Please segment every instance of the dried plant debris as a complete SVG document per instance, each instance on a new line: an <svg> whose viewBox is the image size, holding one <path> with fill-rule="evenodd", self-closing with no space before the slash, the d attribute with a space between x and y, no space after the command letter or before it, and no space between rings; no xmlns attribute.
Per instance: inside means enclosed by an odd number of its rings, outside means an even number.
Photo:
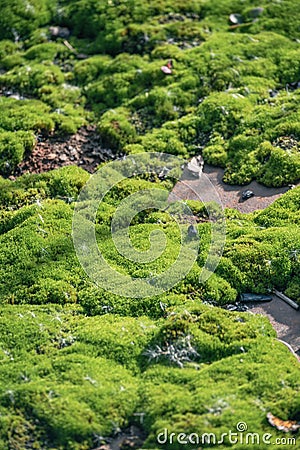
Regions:
<svg viewBox="0 0 300 450"><path fill-rule="evenodd" d="M191 343L192 338L189 334L173 342L166 342L163 346L157 345L153 348L147 349L144 354L149 358L149 362L153 360L156 361L160 359L165 359L174 364L179 366L180 368L184 368L184 363L191 362L196 359L200 356L196 350Z"/></svg>
<svg viewBox="0 0 300 450"><path fill-rule="evenodd" d="M286 433L291 432L295 432L299 430L300 428L300 423L296 421L290 420L282 420L279 418L275 416L270 412L267 415L268 422L274 427L278 429L276 430L282 431Z"/></svg>

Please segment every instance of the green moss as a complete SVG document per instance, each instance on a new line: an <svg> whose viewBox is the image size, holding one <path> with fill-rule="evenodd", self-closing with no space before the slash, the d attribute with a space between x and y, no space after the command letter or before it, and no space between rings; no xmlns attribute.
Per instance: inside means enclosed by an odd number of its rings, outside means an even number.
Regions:
<svg viewBox="0 0 300 450"><path fill-rule="evenodd" d="M258 180L268 186L281 186L298 181L300 174L300 154L298 150L285 150L278 148L273 148L270 154L269 158L267 162L260 171L258 175Z"/></svg>
<svg viewBox="0 0 300 450"><path fill-rule="evenodd" d="M1 111L1 117L0 122L2 128L8 131L21 130L28 130L49 132L54 130L54 123L51 117L49 107L39 101L17 100L3 97L0 99Z"/></svg>
<svg viewBox="0 0 300 450"><path fill-rule="evenodd" d="M24 60L23 56L19 53L14 54L10 55L9 55L3 58L0 63L1 68L5 70L9 70L15 67L16 66L20 66L24 64Z"/></svg>
<svg viewBox="0 0 300 450"><path fill-rule="evenodd" d="M276 5L262 4L263 10L257 21L253 21L252 14L253 5L224 0L221 5L197 5L192 1L184 5L172 5L165 1L161 5L147 6L144 2L100 5L88 0L84 2L66 2L59 11L57 17L60 23L72 29L70 40L75 49L92 56L84 61L74 62L74 55L60 42L47 42L47 28L41 28L29 32L25 46L4 40L2 65L7 72L1 75L2 88L37 97L51 108L53 124L47 124L46 129L69 133L74 133L89 115L84 112L85 96L103 133L105 143L119 149L140 141L140 137L150 133L149 140L157 140L152 134L153 128L165 127L179 134L169 145L155 141L159 149L179 154L202 152L209 163L227 168L224 180L229 183L246 183L253 179L275 185L293 182L292 176L284 176L273 183L264 174L269 168L257 156L260 143L266 140L271 142L283 136L299 136L297 105L299 101L297 91L286 96L285 85L298 80L298 45L287 35L289 27L283 28L274 23L276 13L283 18ZM257 143L252 156L235 150L237 136L257 136ZM245 26L228 30L228 16L232 13L241 13ZM16 16L23 23L27 14L37 14L34 4L23 16L21 4L16 6L9 20ZM171 57L173 61L172 75L167 76L160 69ZM111 127L111 108L116 108L120 130ZM219 132L222 144L211 141L210 132ZM51 14L52 6L47 2L39 7ZM293 0L284 5L286 13L292 9ZM286 172L285 161L279 160L280 169ZM275 88L278 93L277 97L268 97ZM252 145L242 145L247 152Z"/></svg>
<svg viewBox="0 0 300 450"><path fill-rule="evenodd" d="M24 131L15 132L11 132L0 132L0 173L4 174L8 174L14 171L16 167L22 160L25 152L30 152L33 148L35 144L35 137L33 133Z"/></svg>
<svg viewBox="0 0 300 450"><path fill-rule="evenodd" d="M224 93L219 93L217 94L213 94L203 101L198 109L198 114L200 117L199 127L201 127L203 131L213 131L218 132L228 138L234 133L236 128L239 124L243 114L252 107L248 99Z"/></svg>
<svg viewBox="0 0 300 450"><path fill-rule="evenodd" d="M285 290L285 294L289 297L295 301L300 305L300 300L299 277L294 277L289 284L287 289Z"/></svg>
<svg viewBox="0 0 300 450"><path fill-rule="evenodd" d="M103 73L106 68L111 61L111 60L108 56L98 55L99 56L94 56L83 61L80 61L75 64L74 71L75 78L79 83L83 83L85 84L90 82L94 80Z"/></svg>
<svg viewBox="0 0 300 450"><path fill-rule="evenodd" d="M0 200L2 207L8 207L11 209L36 202L41 201L47 197L53 198L62 197L66 199L70 198L70 202L76 198L80 190L84 186L90 175L79 167L73 166L66 166L48 173L36 174L26 174L20 177L14 182L0 178L1 191L0 192Z"/></svg>
<svg viewBox="0 0 300 450"><path fill-rule="evenodd" d="M59 67L49 63L47 64L33 63L12 70L0 76L0 85L17 89L23 93L36 93L38 88L48 84L53 84L55 85L63 83L64 77Z"/></svg>
<svg viewBox="0 0 300 450"><path fill-rule="evenodd" d="M204 300L211 302L215 302L219 305L233 303L236 301L237 296L237 292L231 286L227 281L222 278L215 276L209 278L205 287Z"/></svg>
<svg viewBox="0 0 300 450"><path fill-rule="evenodd" d="M49 106L40 101L34 100L17 100L9 98L1 98L0 103L2 109L0 115L1 128L8 131L23 130L31 130L37 133L41 132L45 134L51 133L55 131L66 133L75 133L79 127L86 123L85 114L81 105L83 101L77 89L73 89L66 85L60 91L50 86L44 86L39 91L41 98L56 108L52 113ZM64 100L75 103L74 105L66 104ZM60 108L61 104L65 106Z"/></svg>
<svg viewBox="0 0 300 450"><path fill-rule="evenodd" d="M145 150L151 152L162 152L177 155L183 156L187 156L187 150L183 143L178 139L178 135L175 131L165 128L160 129L154 129L151 134L150 132L143 137L141 142Z"/></svg>
<svg viewBox="0 0 300 450"><path fill-rule="evenodd" d="M17 184L3 180L2 189L2 203L15 206L36 202L35 206L25 207L19 211L3 213L1 220L2 264L6 277L6 282L2 284L2 297L4 301L18 303L29 302L38 304L47 302L62 303L77 301L82 304L88 314L104 314L108 308L119 314L126 315L149 314L154 317L162 313L155 297L132 303L125 298L108 295L101 289L91 289L84 281L80 282L82 274L72 247L70 236L72 211L70 206L61 201L43 202L45 196L74 200L89 177L87 173L75 167L66 167L48 174L21 177ZM198 226L202 244L197 263L186 279L174 287L174 293L185 294L191 291L195 292L197 298L218 304L231 303L235 301L237 293L247 290L264 293L269 287L286 288L292 273L292 267L287 248L293 249L297 245L295 232L287 233L286 222L299 220L298 208L293 212L293 203L288 203L289 213L286 207L282 208L280 200L265 212L256 215L255 222L270 227L268 231L257 233L255 224L250 220L242 226L233 217L228 231L230 238L216 276L203 285L199 284L200 267L205 262L210 240L210 227L205 223ZM116 187L105 199L97 217L97 235L101 250L112 266L119 270L128 272L132 276L146 276L150 272L159 273L173 263L177 254L178 238L175 225L169 216L158 216L150 210L136 217L132 225L131 236L137 246L143 245L144 240L157 226L157 220L168 237L168 247L166 252L154 262L145 266L129 261L125 263L116 250L111 240L109 231L110 221L115 209L119 203L137 190L150 188L151 183L145 180L132 180ZM188 202L189 206L203 221L207 216L205 205ZM16 249L12 248L10 242L12 238L16 241ZM292 190L286 197L292 199L296 197ZM272 219L275 226L281 225L278 231L272 228ZM10 268L11 260L17 254L14 265ZM39 211L39 201L43 205ZM10 245L10 253L6 252ZM27 263L22 262L25 258Z"/></svg>
<svg viewBox="0 0 300 450"><path fill-rule="evenodd" d="M159 369L155 368L147 374L147 383L145 387L145 395L150 415L149 421L152 426L152 432L145 444L155 449L155 436L166 428L170 430L184 430L187 434L195 432L194 430L203 430L214 433L219 436L231 427L232 422L238 423L239 417L243 416L250 430L260 430L261 433L268 432L269 426L261 409L262 404L274 411L279 411L281 402L285 402L283 393L275 399L276 393L285 373L279 362L283 350L279 343L274 346L270 340L265 351L259 345L249 352L242 355L235 355L203 368L198 375L193 378L191 373L185 373L183 377L178 369L173 369L172 374L169 369ZM277 380L268 376L269 370L272 363L271 357L278 361ZM180 449L182 445L177 442L175 437L172 446L168 440L166 447ZM252 377L252 370L246 371L253 365L261 370ZM296 381L295 375L288 376L289 382L294 385ZM247 391L247 395L252 397L251 407L245 397L245 387ZM186 382L192 387L187 393L182 387ZM298 397L293 400L293 409L300 402ZM267 354L267 349L273 348L272 356ZM226 442L220 447L225 449L230 443ZM160 383L152 384L155 379L159 379ZM236 377L239 378L239 389L236 383ZM259 353L259 358L255 357L255 352ZM160 419L155 419L161 411ZM175 399L176 411L173 410ZM194 448L191 444L186 448ZM260 367L263 361L263 368Z"/></svg>
<svg viewBox="0 0 300 450"><path fill-rule="evenodd" d="M76 449L89 449L96 433L106 437L112 436L117 427L123 428L140 412L144 413L143 427L147 435L147 446L155 449L155 437L165 426L181 430L181 423L188 427L184 432L196 432L201 426L220 433L220 426L225 428L243 412L244 419L250 426L256 426L256 432L265 432L266 426L262 419L261 408L272 408L273 413L288 418L299 405L299 396L293 396L286 407L286 395L290 397L297 384L297 366L285 347L272 339L274 333L265 318L248 314L236 314L189 302L171 309L167 320L154 322L145 317L133 319L109 315L92 318L82 317L77 309L47 306L28 308L24 306L1 308L1 345L4 350L1 368L1 407L16 426L10 431L8 422L1 420L3 441L23 443L35 437L37 448L42 448L46 441L49 448L70 447ZM165 347L167 343L175 345L187 332L190 336L190 345L196 349L197 355L193 363L187 363L182 370L164 357L149 360L152 350ZM278 362L284 359L291 364L288 372ZM277 377L267 376L271 369ZM240 388L235 387L238 377ZM288 390L281 387L283 381ZM11 337L12 324L15 332ZM253 366L257 370L253 377ZM247 401L243 398L247 390Z"/></svg>
<svg viewBox="0 0 300 450"><path fill-rule="evenodd" d="M70 53L66 46L60 44L50 43L44 43L31 46L25 53L24 56L27 60L38 60L39 62L44 61L54 61L55 58L66 58Z"/></svg>
<svg viewBox="0 0 300 450"><path fill-rule="evenodd" d="M204 161L215 166L224 167L226 167L227 158L227 154L223 146L219 145L210 145L212 146L208 146L204 149L203 154Z"/></svg>
<svg viewBox="0 0 300 450"><path fill-rule="evenodd" d="M1 60L8 56L12 56L18 49L19 48L17 43L15 43L10 40L6 39L2 39L0 42L0 54Z"/></svg>
<svg viewBox="0 0 300 450"><path fill-rule="evenodd" d="M0 22L0 26L1 30L0 35L0 39L22 39L26 38L38 27L49 22L51 18L51 13L55 7L54 3L48 0L41 0L43 1L34 0L27 4L20 0L15 0L11 3L6 2L3 6Z"/></svg>
<svg viewBox="0 0 300 450"><path fill-rule="evenodd" d="M299 187L288 192L281 198L264 210L260 212L254 219L257 224L268 227L273 226L282 226L295 224L299 224L300 219L299 210L300 206L299 201Z"/></svg>
<svg viewBox="0 0 300 450"><path fill-rule="evenodd" d="M203 284L199 277L209 249L212 234L205 203L186 201L196 218L201 245L199 255L189 274L169 291L157 297L135 299L114 295L91 283L78 262L72 240L73 203L90 175L77 167L67 167L46 173L20 176L15 182L0 177L0 295L1 299L0 354L0 449L28 449L87 450L110 442L117 432L134 424L146 432L143 447L157 449L157 434L167 427L169 431L226 433L243 419L251 432L282 434L266 422L267 410L283 419L300 420L299 366L286 347L274 339L275 333L268 320L258 315L228 311L219 307L235 301L238 294L247 291L264 293L275 286L299 303L299 187L289 191L265 210L246 215L226 209L227 227L226 246L216 273ZM201 153L207 163L225 168L225 182L244 184L256 179L268 186L281 186L299 181L300 94L294 83L299 81L299 9L296 0L282 2L223 0L206 2L162 0L113 1L79 0L27 2L12 0L4 4L0 20L0 170L6 177L33 147L36 134L73 133L89 119L96 123L104 146L129 155L146 151L166 152L189 157ZM129 235L136 249L148 250L150 232L160 229L167 238L167 249L157 260L146 264L124 259L117 251L111 238L111 219L122 200L141 189L162 188L171 189L175 181L170 177L163 182L153 175L121 182L107 194L96 216L96 234L99 246L112 267L135 278L162 272L176 260L181 243L179 229L168 212L147 208L133 218ZM62 38L51 36L49 26L69 26L71 51ZM230 27L229 14L242 15L243 25ZM167 75L160 69L172 58L172 73ZM252 19L254 7L264 8L257 21ZM220 449L242 447L227 441L219 445ZM147 206L147 194L135 203L135 207ZM166 449L181 449L183 444L165 444ZM132 211L128 207L122 222ZM185 234L188 225L179 225ZM180 210L178 203L170 209Z"/></svg>
<svg viewBox="0 0 300 450"><path fill-rule="evenodd" d="M98 129L102 139L104 145L117 150L122 150L125 145L131 144L135 142L136 138L136 131L134 126L130 122L129 117L129 113L126 109L122 108L117 109L108 111L104 113L98 125Z"/></svg>

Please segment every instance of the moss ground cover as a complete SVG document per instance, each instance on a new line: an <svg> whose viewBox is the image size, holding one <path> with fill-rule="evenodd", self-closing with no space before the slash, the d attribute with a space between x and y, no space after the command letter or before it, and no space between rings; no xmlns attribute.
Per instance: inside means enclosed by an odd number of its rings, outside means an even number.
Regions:
<svg viewBox="0 0 300 450"><path fill-rule="evenodd" d="M30 308L24 306L2 307L1 334L2 363L1 374L1 448L28 448L34 442L34 448L55 448L90 449L96 436L112 437L116 427L122 428L131 422L140 426L138 413L144 413L143 425L148 435L144 448L157 448L156 436L161 429L184 430L188 433L208 430L217 434L238 422L241 417L259 433L270 431L263 412L269 410L288 418L299 411L298 377L299 369L296 361L281 344L273 340L274 332L266 319L248 314L238 315L188 301L186 305L169 309L166 319L153 320L144 315L131 319L109 314L92 318L83 316L79 307L37 306ZM192 336L190 344L197 353L193 360L182 369L163 355L151 358L156 349L178 342L187 331ZM282 365L283 359L290 369ZM175 445L169 448L181 448Z"/></svg>
<svg viewBox="0 0 300 450"><path fill-rule="evenodd" d="M258 4L248 1L242 3L231 0L221 2L195 1L174 4L168 1L156 2L146 6L145 2L123 2L65 1L59 4L52 0L25 5L21 0L15 0L2 19L0 49L1 63L0 87L5 95L18 95L19 100L1 98L0 133L18 129L50 133L57 132L72 133L87 120L98 122L104 145L131 152L140 144L146 152L154 147L175 154L193 155L202 151L206 162L227 168L223 179L230 184L246 184L254 178L268 186L281 186L298 181L300 171L299 148L299 92L297 88L300 76L298 14L295 0L286 0L282 6L277 2L263 1ZM51 26L69 27L69 46L64 45L65 38L51 34ZM17 149L9 156L5 174L11 172L23 156ZM160 68L171 58L173 67L171 76L164 74ZM229 14L240 15L239 26L231 26ZM87 59L77 60L77 54L84 54ZM24 146L23 137L19 136L18 146Z"/></svg>
<svg viewBox="0 0 300 450"><path fill-rule="evenodd" d="M103 442L131 424L142 427L146 435L145 448L157 448L156 435L164 429L191 432L226 432L243 418L256 432L263 433L271 431L265 417L269 410L281 417L299 419L299 364L286 348L275 340L275 333L267 319L247 313L228 312L220 307L236 300L238 293L248 291L263 293L273 287L283 290L299 302L299 262L296 250L300 246L299 223L299 188L290 191L265 210L246 215L230 210L226 210L228 235L225 251L215 275L204 284L199 283L200 266L206 250L205 240L209 239L209 223L199 222L198 227L203 244L198 260L186 278L169 292L157 298L133 299L118 297L92 285L79 265L72 243L71 234L73 203L68 204L60 197L76 196L89 175L79 168L69 167L39 175L25 175L14 182L2 179L0 233L1 359L1 448L28 448L35 442L35 448L92 449L97 435L103 436ZM143 248L145 240L154 227L162 226L168 238L168 245L163 260L158 259L146 269L135 265L124 265L113 249L109 231L110 219L119 201L130 193L155 182L139 179L119 186L107 197L97 216L97 233L102 250L113 266L139 276L145 276L145 270L160 271L172 262L178 243L173 221L167 214L147 212L131 225L131 234L137 248ZM203 218L203 205L190 201L193 212ZM180 444L168 444L166 448L180 448ZM139 413L143 413L144 421L139 423Z"/></svg>
<svg viewBox="0 0 300 450"><path fill-rule="evenodd" d="M289 191L267 209L246 215L227 209L227 242L217 271L206 283L199 283L199 274L206 255L211 232L204 206L197 202L187 202L199 221L197 228L202 241L199 256L188 276L169 292L156 298L132 299L113 295L92 284L77 261L72 240L72 218L75 200L90 174L75 166L41 174L23 175L15 181L8 179L24 156L31 152L40 136L74 133L83 123L96 122L104 147L128 154L152 150L188 157L201 153L207 163L225 168L224 182L243 185L254 179L268 186L283 186L300 180L299 123L300 86L300 10L296 0L275 1L197 0L177 1L57 0L5 0L0 10L0 291L0 449L88 450L108 442L132 424L142 429L146 437L142 448L182 449L182 443L158 445L156 437L165 428L172 432L223 434L244 420L250 431L262 434L272 432L274 438L283 436L266 422L267 411L284 419L300 420L299 363L277 339L268 319L248 313L234 312L221 308L236 301L241 292L265 293L276 287L300 304L300 187ZM125 263L116 252L110 234L110 221L121 199L141 189L171 187L172 180L159 181L156 177L121 183L106 197L97 215L97 240L111 265L135 278L164 271L176 257L180 241L174 222L168 214L149 210L135 217L130 230L135 247L142 250L151 231L160 227L167 236L167 252L149 265ZM245 448L225 440L218 448ZM167 75L160 69L171 60L172 73ZM269 444L253 444L252 448L269 448ZM234 24L228 15L235 14L239 22ZM50 27L63 27L55 34Z"/></svg>

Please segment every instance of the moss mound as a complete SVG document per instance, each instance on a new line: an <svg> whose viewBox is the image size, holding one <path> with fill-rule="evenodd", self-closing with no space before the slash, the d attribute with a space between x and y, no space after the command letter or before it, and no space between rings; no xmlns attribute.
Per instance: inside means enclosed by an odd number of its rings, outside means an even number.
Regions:
<svg viewBox="0 0 300 450"><path fill-rule="evenodd" d="M73 204L90 174L77 167L69 167L38 175L23 175L13 182L8 178L25 156L31 152L41 136L75 133L86 122L96 123L104 146L126 154L154 151L189 157L201 153L207 163L225 168L224 182L244 185L255 179L267 186L283 186L300 180L300 92L299 9L297 0L273 1L202 0L198 1L88 0L5 0L2 6L0 21L0 203L0 449L87 450L114 442L127 427L135 426L144 436L139 448L158 449L158 436L168 430L165 449L182 449L183 443L169 433L214 433L219 438L243 420L251 433L272 433L272 439L282 438L282 433L270 427L265 417L268 411L285 420L300 420L299 363L277 339L268 319L245 312L231 312L223 307L235 302L241 292L249 291L264 294L275 287L300 303L300 219L299 188L291 190L265 210L246 215L227 209L227 240L222 258L214 275L205 284L198 281L208 250L212 230L203 203L187 202L198 221L197 229L201 239L201 251L189 274L168 292L156 297L133 299L108 293L90 282L77 259L72 240ZM111 240L110 221L122 199L141 189L172 187L172 179L137 178L119 184L106 196L97 214L96 237L103 253L114 268L135 278L163 272L176 259L181 238L170 214L149 209L134 217L129 230L136 249L145 250L150 233L158 229L166 234L167 244L165 254L146 265L123 261ZM227 436L217 448L242 449L244 445L230 441ZM186 449L216 446L207 441L184 443ZM269 448L269 444L253 444L251 448Z"/></svg>
<svg viewBox="0 0 300 450"><path fill-rule="evenodd" d="M298 417L299 403L299 365L287 349L274 339L275 333L267 319L247 313L237 313L224 310L221 306L234 302L239 292L249 291L263 293L275 286L298 300L299 261L295 249L300 247L298 189L290 191L264 211L245 216L230 210L226 211L228 235L225 251L215 275L203 284L199 282L199 274L210 232L210 223L199 222L198 228L203 246L197 261L188 276L169 292L156 298L131 299L111 294L91 284L76 258L71 237L73 202L89 175L78 167L69 167L40 175L26 175L13 182L2 179L0 231L0 287L2 324L0 334L2 354L1 387L1 432L3 448L24 448L34 441L37 448L91 449L98 438L104 443L113 438L114 434L133 424L143 430L145 438L144 448L157 448L157 436L165 430L184 430L187 434L204 432L219 433L239 422L241 416L256 433L270 432L264 412L269 410L283 418ZM97 235L101 249L114 267L135 276L144 276L149 272L164 270L172 261L178 245L178 239L172 218L166 214L147 211L131 224L131 235L137 248L143 248L152 229L162 227L169 240L164 256L142 267L137 263L123 264L111 241L110 220L121 199L138 190L158 182L137 179L119 185L106 197L97 216ZM189 205L202 221L206 214L203 205L191 201ZM181 443L167 443L166 448L180 448Z"/></svg>
<svg viewBox="0 0 300 450"><path fill-rule="evenodd" d="M300 398L294 393L297 388L299 369L295 360L282 345L271 338L274 334L266 319L246 314L239 316L193 303L168 310L167 320L151 320L144 315L134 319L109 314L92 318L83 317L78 308L65 308L50 306L36 307L18 306L1 308L1 345L3 352L1 370L1 412L1 435L3 448L13 447L25 448L35 441L35 448L56 448L91 449L98 439L103 443L130 423L143 428L147 436L144 448L157 448L157 435L165 429L184 430L187 434L209 430L217 435L239 421L240 414L249 427L262 434L269 431L263 410L272 408L272 412L288 417L298 411ZM175 362L167 351L171 344L177 350ZM180 448L180 444L171 445L167 443L166 448ZM281 364L283 359L289 366L289 371ZM190 363L182 356L190 353ZM142 426L139 419L143 415ZM274 376L269 378L270 370ZM179 368L184 363L185 369Z"/></svg>
<svg viewBox="0 0 300 450"><path fill-rule="evenodd" d="M140 145L147 151L155 147L162 151L188 156L201 152L208 163L226 168L224 181L231 184L246 184L255 179L268 186L281 186L298 181L300 171L299 148L299 97L300 63L297 20L298 16L296 0L287 0L280 6L275 2L263 1L257 6L248 1L242 3L230 0L220 2L194 1L174 3L167 0L146 5L145 1L127 2L64 1L61 5L54 0L48 0L38 4L31 1L27 6L20 1L8 2L1 21L0 49L1 63L0 87L4 95L17 97L18 101L2 98L0 130L12 131L9 125L10 121L21 123L21 128L41 132L74 133L86 120L98 123L105 146L128 152L132 151L130 145ZM171 75L165 74L161 69L170 59L172 63ZM11 173L16 165L12 156L7 171Z"/></svg>

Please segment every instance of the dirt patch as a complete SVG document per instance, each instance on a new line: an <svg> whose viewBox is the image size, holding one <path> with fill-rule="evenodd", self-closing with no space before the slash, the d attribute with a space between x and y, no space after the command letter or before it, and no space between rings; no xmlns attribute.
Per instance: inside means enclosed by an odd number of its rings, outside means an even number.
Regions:
<svg viewBox="0 0 300 450"><path fill-rule="evenodd" d="M120 155L113 151L102 146L101 137L98 133L95 126L90 125L85 127L80 128L77 133L71 136L61 136L39 137L36 145L31 154L27 155L24 160L20 163L11 179L13 179L25 173L40 173L59 168L60 167L70 165L76 165L81 167L91 173L95 172L99 164L116 158Z"/></svg>
<svg viewBox="0 0 300 450"><path fill-rule="evenodd" d="M295 310L276 296L273 296L273 301L266 303L262 303L259 305L250 304L250 309L253 313L266 315L277 333L278 338L290 344L296 353L300 355L300 311Z"/></svg>
<svg viewBox="0 0 300 450"><path fill-rule="evenodd" d="M289 187L275 188L270 188L262 185L254 181L246 186L234 185L230 185L226 184L222 181L224 170L213 166L205 165L203 173L207 176L217 192L224 207L233 208L238 210L243 213L248 213L265 208L271 204L283 194L289 190ZM194 191L199 183L197 178L190 176L185 176L183 180L177 183L174 188L173 193L180 198L188 200L198 200L198 198ZM240 201L242 192L247 189L252 190L255 196L243 202ZM203 192L203 200L206 201L212 200L207 195L208 193Z"/></svg>

